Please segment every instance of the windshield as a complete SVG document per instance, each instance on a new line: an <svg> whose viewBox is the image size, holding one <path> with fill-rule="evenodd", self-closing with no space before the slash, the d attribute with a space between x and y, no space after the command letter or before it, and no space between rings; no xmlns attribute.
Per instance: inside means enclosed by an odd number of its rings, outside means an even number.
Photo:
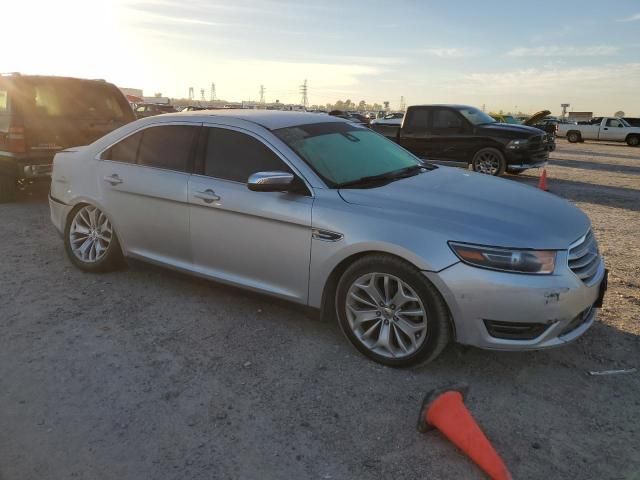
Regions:
<svg viewBox="0 0 640 480"><path fill-rule="evenodd" d="M496 123L496 120L491 117L491 116L480 110L472 107L463 107L458 110L468 121L474 125L478 125L490 123Z"/></svg>
<svg viewBox="0 0 640 480"><path fill-rule="evenodd" d="M339 122L324 123L296 126L275 130L274 133L300 156L331 187L354 181L360 178L385 174L421 164L417 158L393 142L366 128L355 124Z"/></svg>

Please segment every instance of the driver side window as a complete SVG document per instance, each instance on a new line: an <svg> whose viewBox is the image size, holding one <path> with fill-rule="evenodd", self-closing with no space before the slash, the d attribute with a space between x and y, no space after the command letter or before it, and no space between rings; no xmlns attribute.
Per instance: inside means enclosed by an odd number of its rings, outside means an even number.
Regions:
<svg viewBox="0 0 640 480"><path fill-rule="evenodd" d="M267 146L253 137L236 131L219 128L207 128L208 132L206 137L205 148L204 175L221 179L243 183L247 183L249 176L257 172L268 171L283 171L293 173L289 167Z"/></svg>
<svg viewBox="0 0 640 480"><path fill-rule="evenodd" d="M611 127L622 127L622 124L619 120L615 119L609 119L606 126Z"/></svg>

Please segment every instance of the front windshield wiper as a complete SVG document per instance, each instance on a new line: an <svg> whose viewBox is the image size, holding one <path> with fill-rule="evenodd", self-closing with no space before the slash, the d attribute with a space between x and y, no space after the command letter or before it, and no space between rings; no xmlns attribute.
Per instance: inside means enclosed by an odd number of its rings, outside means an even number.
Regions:
<svg viewBox="0 0 640 480"><path fill-rule="evenodd" d="M341 188L361 186L365 186L382 182L388 182L403 178L405 178L416 175L425 171L434 169L434 166L422 164L417 164L411 166L396 170L377 175L367 176L356 179L336 184L334 188Z"/></svg>

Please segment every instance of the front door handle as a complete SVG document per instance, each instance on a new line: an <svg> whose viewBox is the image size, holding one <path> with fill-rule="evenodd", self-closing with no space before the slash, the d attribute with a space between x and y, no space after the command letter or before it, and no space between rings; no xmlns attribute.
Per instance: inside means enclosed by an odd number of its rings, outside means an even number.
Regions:
<svg viewBox="0 0 640 480"><path fill-rule="evenodd" d="M202 200L206 203L209 204L215 201L220 201L220 196L216 195L214 191L210 189L207 189L207 190L194 193L194 197Z"/></svg>
<svg viewBox="0 0 640 480"><path fill-rule="evenodd" d="M608 128L606 127L604 128L602 129L604 130L608 130Z"/></svg>
<svg viewBox="0 0 640 480"><path fill-rule="evenodd" d="M106 176L102 179L106 182L109 183L113 186L123 183L123 180L116 174L114 174L110 176Z"/></svg>

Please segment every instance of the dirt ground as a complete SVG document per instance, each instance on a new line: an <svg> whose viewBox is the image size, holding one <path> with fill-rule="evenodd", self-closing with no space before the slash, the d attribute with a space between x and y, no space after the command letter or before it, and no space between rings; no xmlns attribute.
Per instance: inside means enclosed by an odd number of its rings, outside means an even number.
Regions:
<svg viewBox="0 0 640 480"><path fill-rule="evenodd" d="M589 214L610 270L610 288L599 321L577 342L556 350L524 353L501 353L451 346L435 363L415 370L396 370L376 365L354 351L333 323L321 322L307 310L279 301L138 263L120 272L90 276L73 268L64 255L62 243L49 220L45 188L24 194L21 203L0 205L0 480L63 479L165 480L176 479L483 479L481 472L438 433L418 434L415 425L422 396L432 388L452 382L467 382L471 388L466 402L517 479L640 479L640 372L611 376L589 376L587 371L640 367L640 148L590 143L572 145L561 140L548 168L550 191L573 202ZM537 171L509 179L536 184Z"/></svg>

